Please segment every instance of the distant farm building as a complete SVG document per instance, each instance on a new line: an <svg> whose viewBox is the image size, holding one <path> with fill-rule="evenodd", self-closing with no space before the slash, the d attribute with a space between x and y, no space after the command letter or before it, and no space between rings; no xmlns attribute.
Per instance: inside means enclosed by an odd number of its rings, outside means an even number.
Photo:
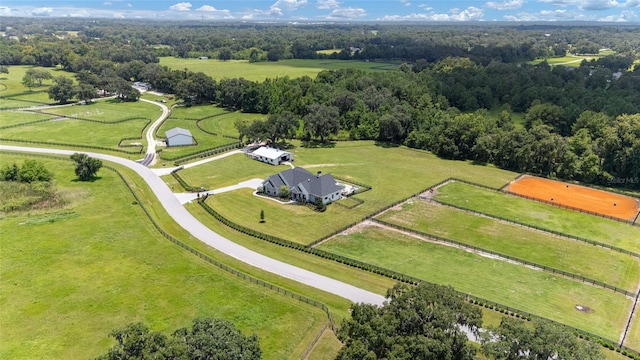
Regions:
<svg viewBox="0 0 640 360"><path fill-rule="evenodd" d="M344 186L337 183L334 177L330 174L323 174L319 172L315 175L300 167L296 167L271 176L264 181L262 185L263 192L268 195L275 196L280 196L283 187L288 188L292 200L303 203L316 203L317 199L321 199L324 205L341 199Z"/></svg>
<svg viewBox="0 0 640 360"><path fill-rule="evenodd" d="M197 58L200 60L206 60L210 59L206 56L201 56Z"/></svg>
<svg viewBox="0 0 640 360"><path fill-rule="evenodd" d="M142 82L134 82L133 87L139 90L146 91L151 89L152 87L152 85L148 83Z"/></svg>
<svg viewBox="0 0 640 360"><path fill-rule="evenodd" d="M181 128L176 127L166 131L166 142L169 147L173 146L177 146L192 145L193 141L193 137L189 130Z"/></svg>
<svg viewBox="0 0 640 360"><path fill-rule="evenodd" d="M251 153L250 155L253 159L270 164L274 165L278 165L283 162L292 161L293 159L293 154L285 151L270 147L260 147Z"/></svg>

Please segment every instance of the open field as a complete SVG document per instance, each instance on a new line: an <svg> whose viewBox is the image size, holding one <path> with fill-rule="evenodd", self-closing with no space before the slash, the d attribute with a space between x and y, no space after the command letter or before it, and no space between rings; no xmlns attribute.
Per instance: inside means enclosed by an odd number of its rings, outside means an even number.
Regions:
<svg viewBox="0 0 640 360"><path fill-rule="evenodd" d="M171 118L180 119L201 119L213 116L225 114L229 113L229 111L219 107L211 105L200 105L198 106L192 106L188 107L184 106L177 106L172 109Z"/></svg>
<svg viewBox="0 0 640 360"><path fill-rule="evenodd" d="M171 57L160 57L160 65L167 66L173 69L188 69L194 72L202 72L217 80L225 78L242 78L253 81L263 81L268 78L286 77L295 78L306 76L313 78L321 71L348 68L352 68L370 71L377 71L398 70L398 64L357 61L333 60L282 60L275 62L261 62L251 63L247 60L235 60L223 61L212 59L205 60L193 59L182 59Z"/></svg>
<svg viewBox="0 0 640 360"><path fill-rule="evenodd" d="M638 259L628 255L593 246L587 243L563 239L536 231L505 223L439 205L418 200L414 200L392 209L379 217L385 221L422 232L442 237L520 259L547 266L596 280L631 291L636 291L640 280L640 263Z"/></svg>
<svg viewBox="0 0 640 360"><path fill-rule="evenodd" d="M41 85L30 89L24 86L21 82L27 70L31 68L39 69L48 71L53 77L62 76L69 77L75 81L74 74L65 71L59 68L50 68L27 66L8 66L9 74L0 74L0 110L7 109L21 108L54 103L56 101L49 99L47 91L53 80L44 80Z"/></svg>
<svg viewBox="0 0 640 360"><path fill-rule="evenodd" d="M216 195L208 200L210 205L233 221L248 227L293 241L307 243L324 234L328 234L377 211L382 208L419 192L451 176L457 176L495 186L499 186L514 178L514 173L486 166L476 166L466 162L442 160L427 152L411 150L403 147L390 149L377 146L372 142L337 142L334 147L309 149L298 146L292 150L296 165L306 168L313 173L319 171L332 174L348 181L354 181L373 186L372 190L356 195L365 203L351 210L336 206L329 206L326 212L318 213L308 208L300 206L283 205L253 196L249 193L238 192ZM212 175L218 174L216 161L204 164L197 168L187 169L180 172L181 176L189 181L201 181L191 185L214 189L229 185L233 178L252 178L261 173L274 174L285 169L254 161L245 157L233 156L225 160L225 167L235 167L232 177ZM300 225L305 231L299 231L300 227L282 226L276 223L275 214L288 218L305 214L306 219ZM262 207L268 218L275 220L262 224L255 222ZM256 167L256 163L265 169L264 173ZM379 176L382 168L386 169L384 176ZM243 173L245 166L249 169L247 175ZM337 162L336 159L347 159L346 162Z"/></svg>
<svg viewBox="0 0 640 360"><path fill-rule="evenodd" d="M25 124L41 120L54 118L50 115L27 112L9 111L3 111L0 116L0 127L16 125L21 124Z"/></svg>
<svg viewBox="0 0 640 360"><path fill-rule="evenodd" d="M214 189L234 185L240 182L255 178L259 178L263 179L279 171L283 171L289 169L288 165L272 166L246 158L245 154L236 154L221 159L198 166L182 170L178 173L188 184L198 187L202 186L208 189ZM171 177L166 175L165 179Z"/></svg>
<svg viewBox="0 0 640 360"><path fill-rule="evenodd" d="M230 113L206 119L199 122L199 126L206 130L217 134L235 137L239 137L239 133L234 124L236 120L245 120L251 122L258 120L266 120L268 116L261 114L251 114L239 112Z"/></svg>
<svg viewBox="0 0 640 360"><path fill-rule="evenodd" d="M141 118L150 120L154 120L162 114L161 109L157 106L144 102L121 102L114 99L108 99L97 101L88 105L78 105L66 106L55 108L44 109L43 112L60 115L71 118L79 118L92 120L112 122L132 118Z"/></svg>
<svg viewBox="0 0 640 360"><path fill-rule="evenodd" d="M528 63L533 64L538 64L545 61L551 66L560 65L572 67L579 67L582 61L585 60L589 61L592 60L596 60L603 56L613 55L615 52L611 50L605 49L607 50L602 50L596 55L588 54L590 55L575 55L567 54L566 56L558 57L554 57L542 59L537 59Z"/></svg>
<svg viewBox="0 0 640 360"><path fill-rule="evenodd" d="M640 200L617 194L587 187L565 183L558 181L529 176L524 176L509 184L505 190L516 194L534 198L543 201L550 201L561 206L566 206L604 215L626 220L633 220L640 209Z"/></svg>
<svg viewBox="0 0 640 360"><path fill-rule="evenodd" d="M628 333L626 338L625 345L630 348L640 351L640 314L636 307L636 312L633 320L632 325Z"/></svg>
<svg viewBox="0 0 640 360"><path fill-rule="evenodd" d="M51 121L5 129L2 130L2 138L15 139L81 145L89 145L113 148L117 148L121 139L131 137L141 137L142 131L150 120L133 120L115 124L106 124L77 120L65 119L57 121Z"/></svg>
<svg viewBox="0 0 640 360"><path fill-rule="evenodd" d="M535 226L611 245L635 252L640 252L640 228L616 221L548 205L495 191L491 191L458 182L453 182L440 187L435 199L444 203L450 204Z"/></svg>
<svg viewBox="0 0 640 360"><path fill-rule="evenodd" d="M454 248L425 242L393 232L375 228L365 228L360 231L335 237L330 241L324 243L318 248L440 284L449 284L458 290L541 316L546 317L607 338L616 341L620 335L626 322L626 317L631 305L631 300L610 291L594 287L539 271L470 253ZM594 311L590 313L581 312L574 308L578 304L588 307Z"/></svg>
<svg viewBox="0 0 640 360"><path fill-rule="evenodd" d="M257 332L266 359L297 358L326 321L326 315L320 310L240 279L206 263L165 240L149 224L139 206L132 203L133 198L116 174L107 170L101 170L97 181L89 183L74 182L73 165L68 161L38 159L55 173L59 185L71 202L64 210L5 216L0 220L1 247L0 320L0 358L92 358L105 351L116 342L108 336L109 332L130 322L143 321L153 329L166 332L188 325L195 316L222 317L235 323L245 334ZM24 158L2 153L0 165L15 162L21 163Z"/></svg>

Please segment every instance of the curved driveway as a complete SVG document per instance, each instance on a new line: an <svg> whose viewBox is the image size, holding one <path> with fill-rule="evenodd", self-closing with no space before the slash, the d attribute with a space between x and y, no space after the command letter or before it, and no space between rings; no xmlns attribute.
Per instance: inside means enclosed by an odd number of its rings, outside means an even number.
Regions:
<svg viewBox="0 0 640 360"><path fill-rule="evenodd" d="M214 232L201 223L184 208L176 196L172 193L170 189L152 170L137 162L110 155L87 152L83 152L92 157L123 165L137 172L151 188L165 209L173 219L192 235L203 242L216 249L239 260L256 267L348 299L354 302L361 302L381 305L385 299L380 295L356 287L312 272L268 257L241 246L229 240ZM0 150L67 155L71 155L76 151L0 145Z"/></svg>

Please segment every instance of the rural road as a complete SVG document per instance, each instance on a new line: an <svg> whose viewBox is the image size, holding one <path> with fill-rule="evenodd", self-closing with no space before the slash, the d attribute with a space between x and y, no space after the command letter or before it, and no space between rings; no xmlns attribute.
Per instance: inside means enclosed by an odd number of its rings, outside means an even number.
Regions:
<svg viewBox="0 0 640 360"><path fill-rule="evenodd" d="M146 135L147 145L147 149L145 158L140 163L146 166L150 165L153 161L156 155L156 143L154 138L154 134L157 128L162 122L169 114L169 110L166 105L149 100L143 99L139 99L141 101L156 105L162 108L162 113L160 117L154 122L151 125L147 131Z"/></svg>
<svg viewBox="0 0 640 360"><path fill-rule="evenodd" d="M382 295L367 291L356 287L268 257L241 246L229 240L214 232L201 223L191 214L185 208L158 175L145 166L137 162L110 155L97 153L85 152L88 156L115 163L128 167L138 173L150 187L164 208L173 219L188 232L201 241L218 250L250 265L278 275L342 297L356 303L360 302L381 305L385 299ZM7 151L64 155L72 155L75 151L68 150L0 145L0 151Z"/></svg>

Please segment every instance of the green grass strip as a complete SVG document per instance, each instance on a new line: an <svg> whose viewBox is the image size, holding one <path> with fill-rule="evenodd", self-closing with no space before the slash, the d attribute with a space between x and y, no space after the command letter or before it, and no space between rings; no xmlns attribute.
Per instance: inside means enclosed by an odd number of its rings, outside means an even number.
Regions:
<svg viewBox="0 0 640 360"><path fill-rule="evenodd" d="M397 226L458 243L531 265L600 286L607 287L633 297L640 280L640 261L632 256L593 246L587 243L564 239L493 219L475 215L459 210L415 199L403 204L401 208L393 208L381 215L380 219ZM592 259L599 259L595 263Z"/></svg>
<svg viewBox="0 0 640 360"><path fill-rule="evenodd" d="M553 233L581 238L590 241L604 244L619 248L635 254L640 253L640 228L616 221L556 207L495 191L490 191L458 182L452 182L438 188L438 193L434 199L445 204L476 211L496 217L546 230Z"/></svg>

